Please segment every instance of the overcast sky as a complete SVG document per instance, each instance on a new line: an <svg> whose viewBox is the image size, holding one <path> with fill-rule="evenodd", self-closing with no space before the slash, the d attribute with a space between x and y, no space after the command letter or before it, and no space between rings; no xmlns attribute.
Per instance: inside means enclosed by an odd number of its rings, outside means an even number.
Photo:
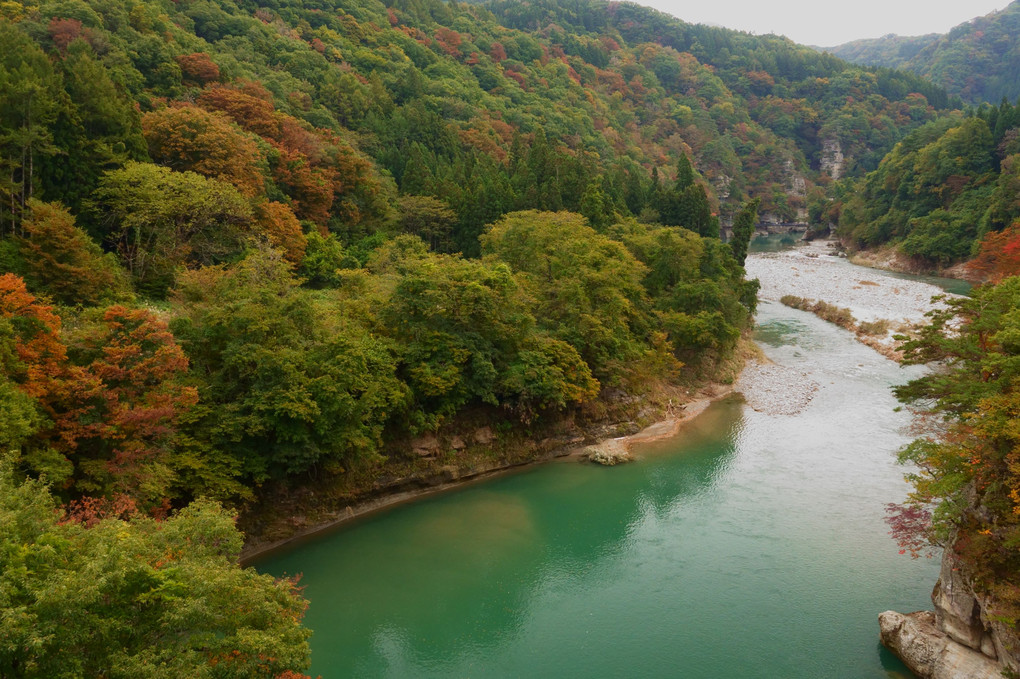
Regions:
<svg viewBox="0 0 1020 679"><path fill-rule="evenodd" d="M785 35L799 43L822 46L833 46L857 39L878 37L891 33L911 36L934 32L943 33L958 24L1003 8L1009 4L1008 0L838 0L635 0L640 4L651 6L674 15L690 23L708 23L760 34L774 33Z"/></svg>

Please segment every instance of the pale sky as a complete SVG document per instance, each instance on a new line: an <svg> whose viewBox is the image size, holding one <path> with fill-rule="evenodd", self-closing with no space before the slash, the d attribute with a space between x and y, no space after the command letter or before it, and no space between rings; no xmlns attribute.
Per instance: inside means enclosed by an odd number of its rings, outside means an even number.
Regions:
<svg viewBox="0 0 1020 679"><path fill-rule="evenodd" d="M891 33L907 36L946 32L955 25L1006 7L1009 0L784 0L635 0L640 4L657 8L690 23L708 23L758 34L774 33L784 35L799 43L829 47L862 38L875 38Z"/></svg>

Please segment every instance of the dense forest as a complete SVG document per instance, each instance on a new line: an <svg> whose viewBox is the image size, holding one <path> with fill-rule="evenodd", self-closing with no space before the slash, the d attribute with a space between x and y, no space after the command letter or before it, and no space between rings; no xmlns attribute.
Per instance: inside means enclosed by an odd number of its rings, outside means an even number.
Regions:
<svg viewBox="0 0 1020 679"><path fill-rule="evenodd" d="M998 107L981 106L962 116L947 116L912 131L884 158L878 169L852 185L846 185L828 207L832 219L838 215L838 234L855 246L867 248L894 242L902 252L933 269L972 259L970 267L974 277L997 280L1020 272L1015 254L1020 204L1017 200L1020 176L1020 108L1004 102Z"/></svg>
<svg viewBox="0 0 1020 679"><path fill-rule="evenodd" d="M415 456L404 444L480 411L502 431L523 431L571 413L598 414L613 395L640 392L660 380L688 386L717 374L752 321L758 288L742 269L756 213L775 220L868 213L826 195L891 169L881 159L903 136L928 144L956 128L968 159L933 154L933 180L993 195L1010 171L1013 108L952 115L946 91L908 73L855 66L779 38L690 25L637 5L598 2L457 4L426 0L236 3L229 0L0 2L0 546L0 673L4 676L161 676L154 667L193 667L188 676L291 676L308 666L300 596L293 584L257 578L234 567L241 539L223 506L248 511L275 489L356 478L370 484L396 459ZM72 616L90 620L79 639L53 636ZM988 221L989 234L1012 219L1010 204ZM152 651L164 629L176 630L175 642ZM217 607L243 588L248 599ZM734 237L724 244L719 232L732 222Z"/></svg>
<svg viewBox="0 0 1020 679"><path fill-rule="evenodd" d="M854 63L905 69L925 77L945 88L947 92L974 105L985 103L998 104L1003 97L1014 102L1020 95L1020 25L1020 2L1014 1L1002 10L956 26L945 35L934 34L912 37L889 35L875 39L860 40L824 49L828 52Z"/></svg>
<svg viewBox="0 0 1020 679"><path fill-rule="evenodd" d="M435 2L259 7L194 2L8 4L1 27L4 180L0 205L0 264L3 277L9 431L24 470L45 475L67 498L128 496L144 511L202 496L245 502L262 481L309 473L335 473L378 456L387 437L431 431L469 405L499 405L522 421L597 397L600 386L631 387L665 355L695 374L727 355L754 308L754 286L741 280L740 255L719 243L719 210L734 212L753 195L761 209L793 219L807 196L821 136L845 142L850 170L867 168L902 132L934 118L946 95L909 75L855 68L784 40L688 26L659 13L628 5L492 5L491 9ZM576 241L592 254L563 259ZM432 309L429 298L461 301Z"/></svg>

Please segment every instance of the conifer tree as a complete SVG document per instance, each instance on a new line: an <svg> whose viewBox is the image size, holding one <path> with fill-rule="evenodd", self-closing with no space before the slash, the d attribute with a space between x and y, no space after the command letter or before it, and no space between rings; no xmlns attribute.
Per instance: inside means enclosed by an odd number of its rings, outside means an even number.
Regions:
<svg viewBox="0 0 1020 679"><path fill-rule="evenodd" d="M744 205L734 219L732 236L729 243L736 261L743 267L747 255L749 244L757 218L757 211L760 204L760 199L756 198Z"/></svg>

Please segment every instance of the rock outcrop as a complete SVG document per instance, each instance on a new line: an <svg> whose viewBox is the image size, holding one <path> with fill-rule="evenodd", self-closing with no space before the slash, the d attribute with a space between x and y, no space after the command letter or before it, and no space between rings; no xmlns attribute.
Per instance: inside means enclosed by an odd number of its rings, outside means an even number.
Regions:
<svg viewBox="0 0 1020 679"><path fill-rule="evenodd" d="M618 464L632 461L633 459L625 443L622 439L612 439L589 446L585 449L585 455L589 461L606 466L614 466Z"/></svg>
<svg viewBox="0 0 1020 679"><path fill-rule="evenodd" d="M1001 679L1004 670L1020 672L1020 640L1012 629L997 620L990 612L993 608L991 602L976 592L966 577L962 565L950 549L945 552L939 579L931 595L935 610L903 614L889 610L879 615L881 642L895 653L920 679Z"/></svg>
<svg viewBox="0 0 1020 679"><path fill-rule="evenodd" d="M845 159L840 143L838 139L825 139L823 144L820 162L820 169L827 174L834 180L838 180L843 174Z"/></svg>
<svg viewBox="0 0 1020 679"><path fill-rule="evenodd" d="M905 615L892 611L887 611L879 615L880 635L883 644L895 653L920 679L1002 679L1002 667L993 659L955 641L939 628L934 611L923 611Z"/></svg>

